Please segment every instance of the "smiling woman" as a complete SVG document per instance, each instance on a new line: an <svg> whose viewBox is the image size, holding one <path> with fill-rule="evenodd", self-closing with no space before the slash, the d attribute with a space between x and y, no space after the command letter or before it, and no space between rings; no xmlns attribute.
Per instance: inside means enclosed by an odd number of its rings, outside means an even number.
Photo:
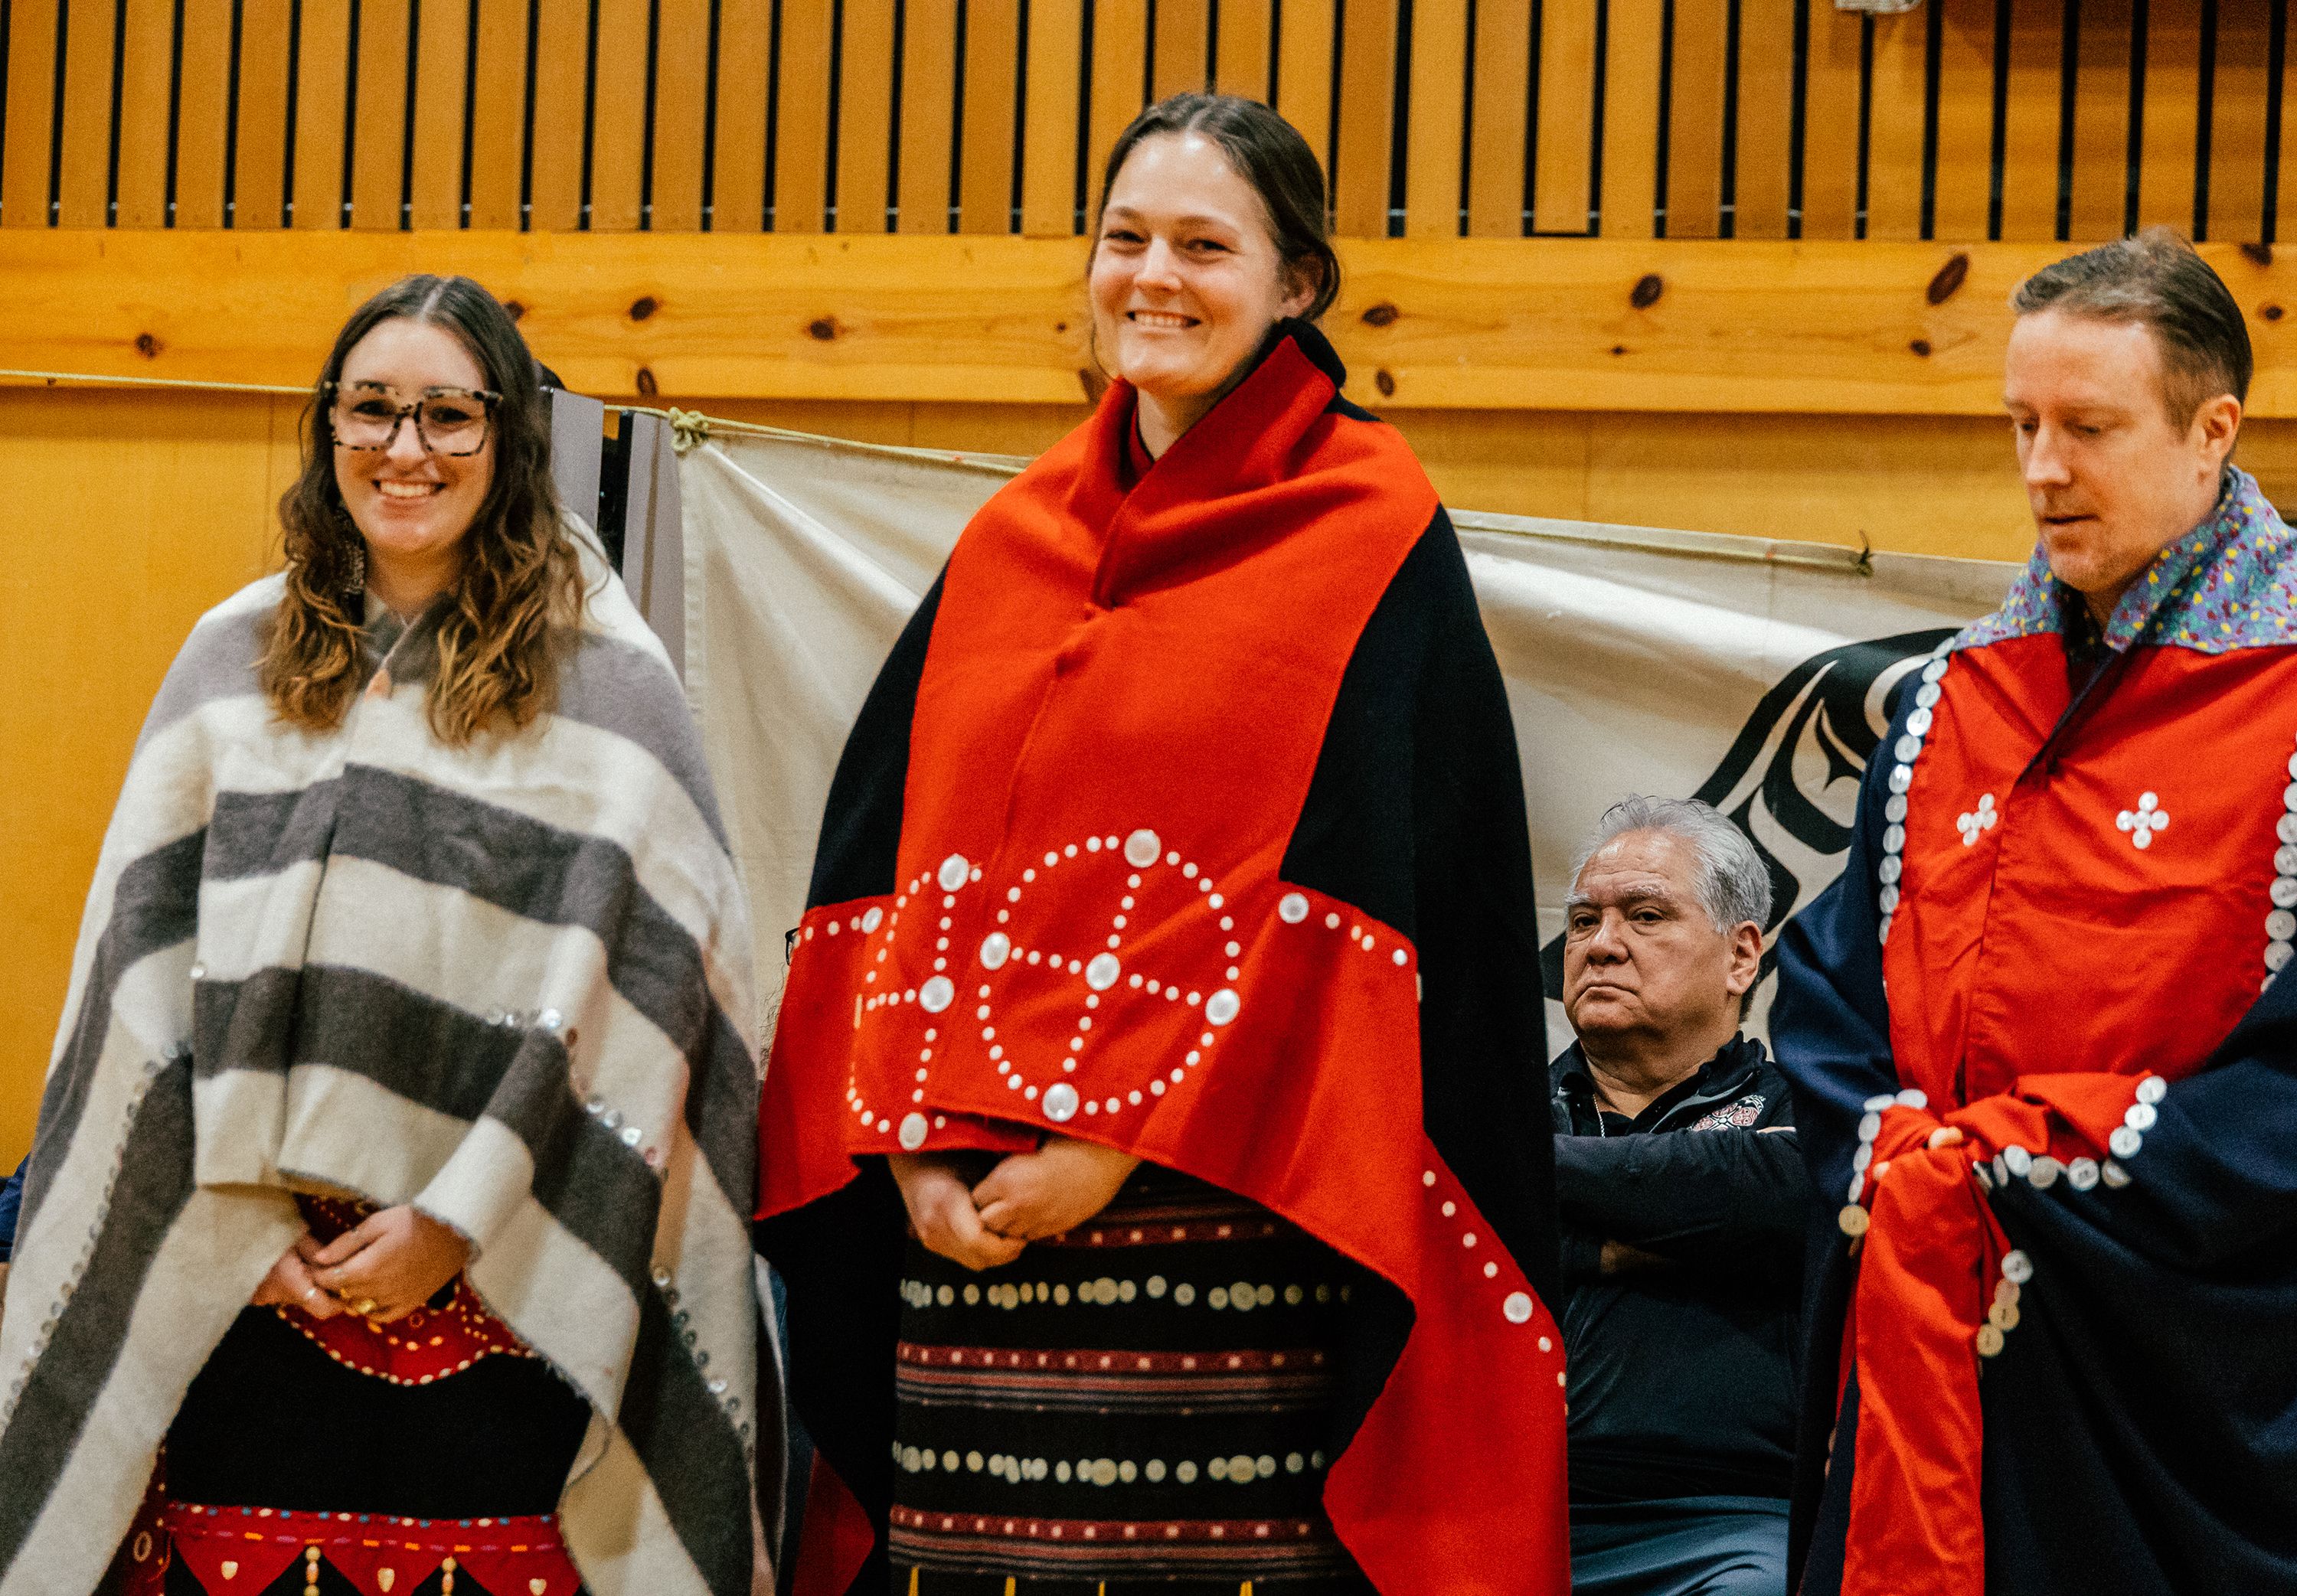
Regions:
<svg viewBox="0 0 2297 1596"><path fill-rule="evenodd" d="M423 276L385 289L343 326L312 393L301 475L281 505L287 566L211 610L191 632L145 723L100 861L22 1198L0 1343L0 1582L8 1589L91 1590L121 1534L128 1592L319 1592L745 1596L770 1579L752 1456L778 1463L778 1394L755 1390L758 1309L747 1238L755 1104L744 902L678 679L588 533L559 514L534 363L505 309L471 280Z"/></svg>
<svg viewBox="0 0 2297 1596"><path fill-rule="evenodd" d="M949 1596L1106 1592L1277 1596L1550 1596L1566 1586L1560 1339L1547 1309L1557 1269L1538 966L1520 776L1507 703L1456 538L1420 466L1395 431L1338 397L1346 372L1313 321L1338 288L1317 164L1300 135L1257 103L1187 95L1150 108L1113 152L1090 278L1098 353L1115 376L1095 415L983 506L885 666L839 764L767 1072L761 1244L789 1285L794 1401L820 1452L799 1560L830 1589Z"/></svg>

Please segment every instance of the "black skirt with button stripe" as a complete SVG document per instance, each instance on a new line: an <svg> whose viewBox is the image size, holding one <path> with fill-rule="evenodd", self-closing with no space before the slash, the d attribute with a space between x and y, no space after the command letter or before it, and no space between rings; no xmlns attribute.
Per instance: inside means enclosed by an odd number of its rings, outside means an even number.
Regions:
<svg viewBox="0 0 2297 1596"><path fill-rule="evenodd" d="M910 1242L903 1271L891 1547L894 1590L932 1596L1082 1592L1236 1592L1243 1584L1299 1596L1372 1590L1335 1536L1320 1499L1331 1455L1336 1358L1360 1269L1269 1211L1202 1182L1144 1164L1099 1217L1068 1235L1033 1244L1014 1265L976 1275Z"/></svg>

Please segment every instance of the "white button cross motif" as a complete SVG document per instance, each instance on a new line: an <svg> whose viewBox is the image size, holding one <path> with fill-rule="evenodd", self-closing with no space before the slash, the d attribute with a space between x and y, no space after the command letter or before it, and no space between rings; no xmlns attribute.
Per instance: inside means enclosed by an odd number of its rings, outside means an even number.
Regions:
<svg viewBox="0 0 2297 1596"><path fill-rule="evenodd" d="M1956 824L1965 847L1974 846L1982 832L1996 826L1999 818L1994 795L1988 794L1982 795L1974 812L1964 812L1957 818Z"/></svg>
<svg viewBox="0 0 2297 1596"><path fill-rule="evenodd" d="M2141 851L2149 848L2154 834L2167 828L2170 819L2169 814L2160 808L2158 795L2151 791L2141 794L2136 810L2120 811L2116 823L2119 830L2130 834L2133 845Z"/></svg>

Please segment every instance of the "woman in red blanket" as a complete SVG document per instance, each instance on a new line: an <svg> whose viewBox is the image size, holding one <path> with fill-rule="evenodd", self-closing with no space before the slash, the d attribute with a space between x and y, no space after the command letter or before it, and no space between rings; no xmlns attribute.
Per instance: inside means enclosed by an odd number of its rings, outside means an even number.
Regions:
<svg viewBox="0 0 2297 1596"><path fill-rule="evenodd" d="M1346 374L1314 323L1338 289L1318 165L1297 133L1257 103L1190 95L1153 106L1118 139L1108 165L1090 276L1096 349L1116 378L1092 417L983 507L892 654L852 736L835 783L765 1088L762 1246L788 1280L795 1403L819 1451L799 1558L802 1592L1550 1592L1566 1588L1561 1345L1550 1313L1555 1262L1541 997L1523 794L1507 704L1453 531L1398 434L1338 396Z"/></svg>

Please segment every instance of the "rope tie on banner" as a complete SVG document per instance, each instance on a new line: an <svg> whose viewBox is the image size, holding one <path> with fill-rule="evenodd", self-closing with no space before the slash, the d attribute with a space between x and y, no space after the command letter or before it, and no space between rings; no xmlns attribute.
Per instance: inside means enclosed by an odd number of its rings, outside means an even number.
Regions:
<svg viewBox="0 0 2297 1596"><path fill-rule="evenodd" d="M1727 539L1700 542L1704 534L1685 534L1681 541L1638 529L1572 531L1561 525L1530 528L1492 523L1507 518L1487 518L1464 512L1453 516L1459 529L1601 547L1640 549L1688 557L1803 568L1871 579L1878 574L1863 529L1858 550L1826 544L1806 545L1811 554L1764 545L1741 550ZM713 437L763 438L825 447L875 457L919 460L1002 475L1012 475L1025 461L911 446L869 443L710 415L704 412L601 400L606 411L655 416L671 427L673 451L681 457ZM218 381L0 368L0 382L36 382L53 387L60 383L266 394L309 399L309 388Z"/></svg>

